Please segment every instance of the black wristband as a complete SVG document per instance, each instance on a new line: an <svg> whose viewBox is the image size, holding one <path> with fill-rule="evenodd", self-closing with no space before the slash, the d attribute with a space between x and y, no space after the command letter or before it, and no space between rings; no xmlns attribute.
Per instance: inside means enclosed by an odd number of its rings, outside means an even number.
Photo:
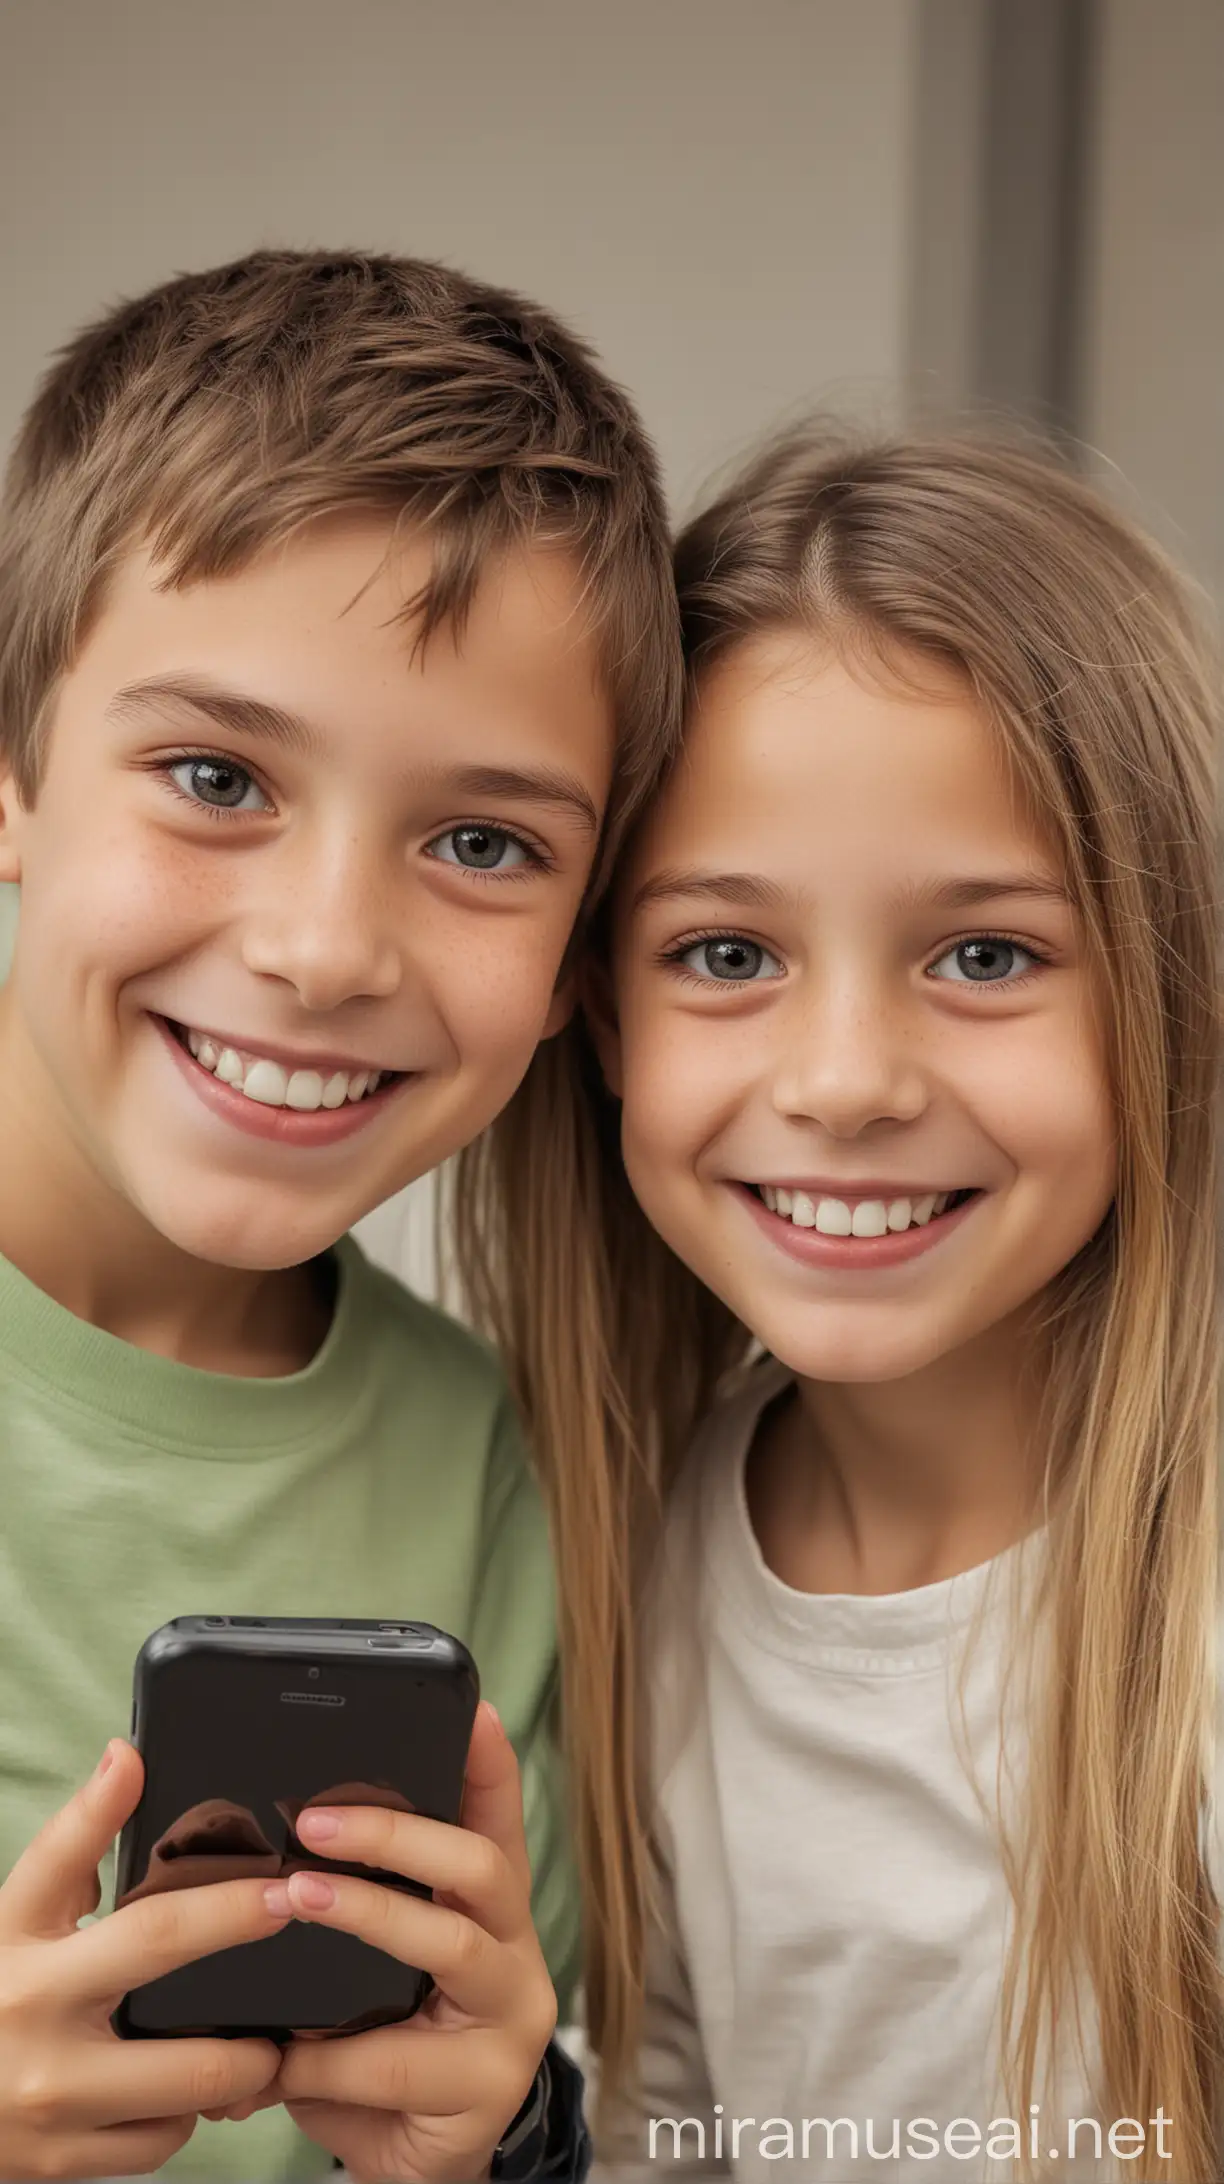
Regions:
<svg viewBox="0 0 1224 2184"><path fill-rule="evenodd" d="M583 2078L578 2068L557 2044L551 2042L529 2094L504 2134L494 2154L488 2176L498 2184L584 2184L591 2164L592 2150L583 2110Z"/></svg>

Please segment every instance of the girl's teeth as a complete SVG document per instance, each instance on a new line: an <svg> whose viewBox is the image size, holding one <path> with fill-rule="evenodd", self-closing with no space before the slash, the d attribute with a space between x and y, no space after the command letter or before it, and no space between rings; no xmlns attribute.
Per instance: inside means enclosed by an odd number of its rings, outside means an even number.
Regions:
<svg viewBox="0 0 1224 2184"><path fill-rule="evenodd" d="M852 1234L852 1216L850 1208L844 1203L835 1199L820 1199L815 1210L815 1226L818 1233L836 1237L844 1237Z"/></svg>
<svg viewBox="0 0 1224 2184"><path fill-rule="evenodd" d="M363 1098L369 1080L367 1073L358 1072L349 1079L347 1098L352 1104Z"/></svg>
<svg viewBox="0 0 1224 2184"><path fill-rule="evenodd" d="M220 1050L213 1073L222 1081L235 1086L242 1086L244 1077L244 1067L241 1058L234 1049L227 1047Z"/></svg>
<svg viewBox="0 0 1224 2184"><path fill-rule="evenodd" d="M761 1195L768 1209L799 1227L814 1228L821 1234L839 1237L873 1238L904 1231L912 1225L922 1226L946 1210L955 1194L951 1192L929 1194L917 1199L902 1198L891 1202L865 1200L852 1207L836 1198L813 1199L809 1194L776 1186L761 1186Z"/></svg>
<svg viewBox="0 0 1224 2184"><path fill-rule="evenodd" d="M334 1109L344 1104L347 1096L348 1079L344 1073L337 1073L329 1077L322 1090L321 1105L327 1109Z"/></svg>

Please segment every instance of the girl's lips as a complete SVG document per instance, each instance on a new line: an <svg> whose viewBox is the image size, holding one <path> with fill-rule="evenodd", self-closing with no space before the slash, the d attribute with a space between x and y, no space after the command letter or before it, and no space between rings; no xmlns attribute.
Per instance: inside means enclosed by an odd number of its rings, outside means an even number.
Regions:
<svg viewBox="0 0 1224 2184"><path fill-rule="evenodd" d="M246 1134L296 1149L324 1148L357 1133L382 1114L387 1104L413 1078L403 1075L360 1100L337 1109L319 1109L311 1112L263 1105L228 1085L200 1066L176 1037L163 1017L151 1017L164 1046L185 1082L208 1109Z"/></svg>
<svg viewBox="0 0 1224 2184"><path fill-rule="evenodd" d="M924 1254L953 1232L985 1195L979 1190L961 1204L931 1218L924 1226L913 1226L902 1232L863 1238L828 1236L814 1229L796 1227L788 1217L772 1213L747 1185L734 1183L730 1186L770 1241L802 1265L839 1271L870 1272L903 1264Z"/></svg>

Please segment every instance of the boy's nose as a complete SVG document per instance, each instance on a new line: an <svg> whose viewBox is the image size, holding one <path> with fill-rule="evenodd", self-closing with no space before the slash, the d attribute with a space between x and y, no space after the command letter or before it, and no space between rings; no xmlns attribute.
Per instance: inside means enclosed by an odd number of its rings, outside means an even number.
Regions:
<svg viewBox="0 0 1224 2184"><path fill-rule="evenodd" d="M390 892L373 876L359 871L357 859L345 858L297 875L282 874L277 885L250 910L243 929L242 954L246 967L258 976L278 979L292 986L303 1008L323 1012L355 999L387 998L398 990L403 974L402 954L396 934Z"/></svg>
<svg viewBox="0 0 1224 2184"><path fill-rule="evenodd" d="M883 996L852 992L839 996L834 992L810 998L788 1011L774 1052L772 1093L775 1109L787 1118L817 1122L834 1137L853 1137L877 1122L913 1122L924 1110L928 1097L926 1076L903 1012L889 1006Z"/></svg>

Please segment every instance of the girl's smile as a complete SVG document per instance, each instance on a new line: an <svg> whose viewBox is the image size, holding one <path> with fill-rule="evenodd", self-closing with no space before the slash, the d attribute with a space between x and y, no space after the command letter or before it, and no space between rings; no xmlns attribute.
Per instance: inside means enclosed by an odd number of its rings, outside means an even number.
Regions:
<svg viewBox="0 0 1224 2184"><path fill-rule="evenodd" d="M750 1211L770 1240L802 1264L868 1272L905 1263L931 1250L955 1230L981 1194L972 1190L930 1190L923 1186L882 1186L836 1195L820 1186L766 1186L740 1186Z"/></svg>
<svg viewBox="0 0 1224 2184"><path fill-rule="evenodd" d="M951 671L922 660L850 664L793 630L752 638L704 673L682 760L640 837L621 891L612 957L618 1030L601 1033L609 1079L623 1100L623 1152L630 1181L652 1224L772 1353L813 1382L885 1381L918 1372L1017 1315L1098 1231L1114 1192L1114 1126L1098 1014L1082 931L1048 841L1003 765L997 736Z"/></svg>

